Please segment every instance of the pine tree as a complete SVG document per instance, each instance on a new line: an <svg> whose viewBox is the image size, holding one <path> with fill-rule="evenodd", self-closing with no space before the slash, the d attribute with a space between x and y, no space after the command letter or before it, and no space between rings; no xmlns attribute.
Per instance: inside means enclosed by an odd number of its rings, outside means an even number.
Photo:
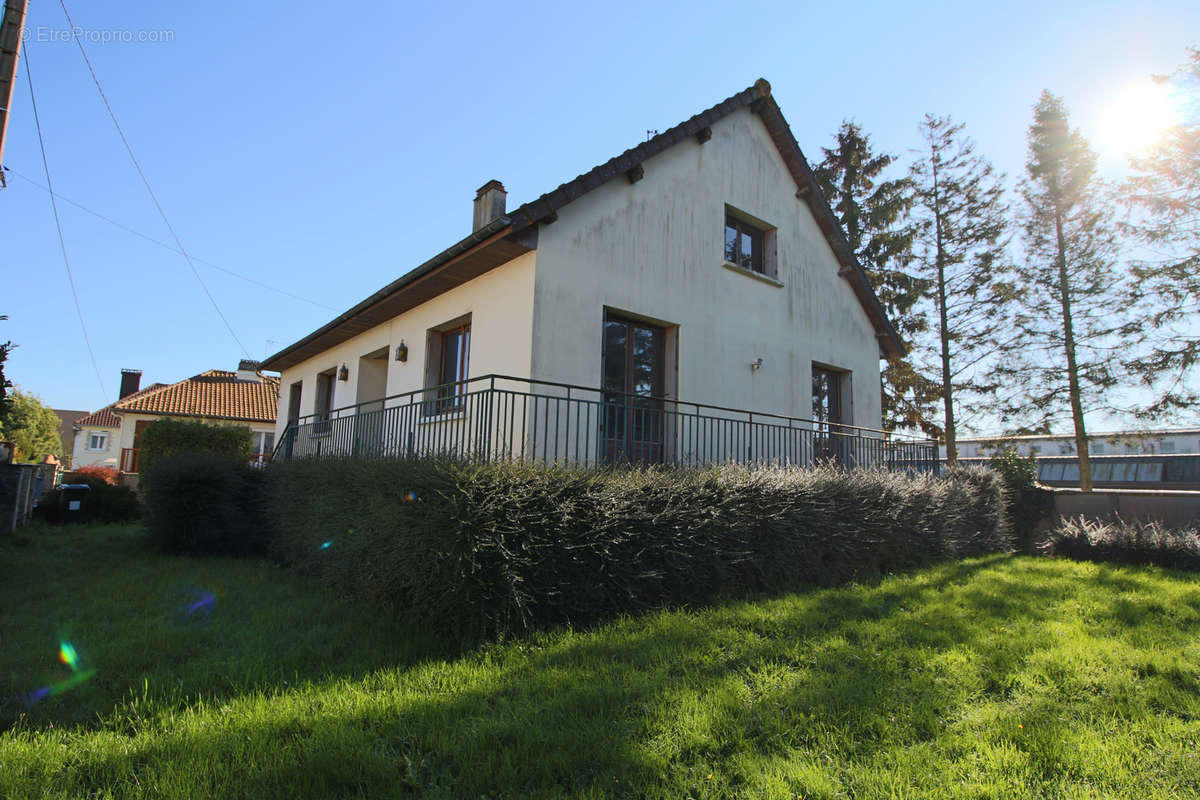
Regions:
<svg viewBox="0 0 1200 800"><path fill-rule="evenodd" d="M1200 318L1200 49L1191 50L1191 62L1173 75L1159 80L1169 86L1182 107L1186 119L1168 129L1146 155L1130 159L1135 173L1123 186L1125 200L1134 215L1126 227L1151 256L1133 264L1134 281L1131 285L1130 302L1144 308L1145 327L1130 330L1140 338L1138 354L1123 363L1153 394L1152 400L1139 409L1140 414L1154 420L1182 410L1200 408L1200 392L1194 379L1200 368L1200 339L1194 321Z"/></svg>
<svg viewBox="0 0 1200 800"><path fill-rule="evenodd" d="M835 135L835 147L822 149L824 158L813 170L820 188L845 231L850 248L866 272L879 299L907 349L916 335L927 329L927 323L916 307L929 286L910 271L914 230L907 220L913 201L913 186L909 177L887 178L883 174L896 158L888 153L874 153L868 136L856 123L844 121ZM916 371L910 359L890 359L882 374L883 420L886 427L918 427L933 435L939 434L934 405L941 387Z"/></svg>
<svg viewBox="0 0 1200 800"><path fill-rule="evenodd" d="M933 288L930 299L936 342L927 352L937 354L938 368L925 370L930 374L940 374L947 460L952 464L957 462L955 396L965 395L976 401L975 407L995 388L982 383L983 364L1006 344L1007 337L1001 309L1014 298L1014 288L1005 281L1009 210L1004 198L1004 176L995 173L991 164L974 153L974 144L963 132L963 125L953 123L949 118L927 115L919 127L925 145L922 154L911 170L916 199L913 211L917 229L914 245L915 264Z"/></svg>
<svg viewBox="0 0 1200 800"><path fill-rule="evenodd" d="M10 391L12 384L4 375L4 365L10 352L15 347L10 340L0 345L0 431L3 430L12 408L12 400ZM0 321L7 320L7 315L0 315Z"/></svg>
<svg viewBox="0 0 1200 800"><path fill-rule="evenodd" d="M1034 121L1030 129L1027 175L1020 188L1024 203L1021 215L1025 259L1014 272L1023 290L1012 323L1017 345L992 372L998 384L1013 390L1005 399L1002 420L1023 422L1020 432L1047 432L1055 420L1068 413L1073 425L1082 491L1091 491L1092 483L1085 420L1085 411L1102 406L1117 380L1113 365L1119 351L1120 278L1115 266L1116 242L1110 206L1104 200L1104 188L1095 177L1096 155L1077 130L1071 130L1063 101L1046 91L1035 107Z"/></svg>

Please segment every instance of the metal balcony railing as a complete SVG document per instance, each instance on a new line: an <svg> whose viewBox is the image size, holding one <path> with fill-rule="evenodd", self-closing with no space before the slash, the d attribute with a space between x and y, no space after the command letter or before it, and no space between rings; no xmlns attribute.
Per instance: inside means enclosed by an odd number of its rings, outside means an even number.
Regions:
<svg viewBox="0 0 1200 800"><path fill-rule="evenodd" d="M595 466L618 464L655 464L695 466L731 463L759 466L801 467L831 461L848 467L873 466L910 471L938 471L937 447L934 441L873 429L681 401L674 399L612 392L560 383L488 374L461 382L418 390L300 418L285 428L272 459L354 456L375 458L432 455L491 460L502 459Z"/></svg>

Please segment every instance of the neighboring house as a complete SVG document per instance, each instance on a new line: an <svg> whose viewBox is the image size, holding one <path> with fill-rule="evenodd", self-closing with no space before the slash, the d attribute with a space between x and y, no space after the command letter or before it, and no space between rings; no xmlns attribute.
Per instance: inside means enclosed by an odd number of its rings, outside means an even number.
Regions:
<svg viewBox="0 0 1200 800"><path fill-rule="evenodd" d="M210 370L174 384L157 383L145 389L137 389L141 372L123 370L122 399L101 410L76 421L75 467L96 464L118 468L124 474L138 473L138 456L141 432L151 423L162 418L196 419L221 424L245 424L253 435L254 463L265 463L273 452L275 411L278 401L278 379L260 374L258 362L242 361L237 371Z"/></svg>
<svg viewBox="0 0 1200 800"><path fill-rule="evenodd" d="M59 433L63 447L62 451L63 455L62 463L65 468L71 468L75 437L76 433L75 422L89 413L85 410L74 410L52 409L59 419Z"/></svg>
<svg viewBox="0 0 1200 800"><path fill-rule="evenodd" d="M1160 429L1100 432L1088 434L1089 454L1094 455L1148 455L1193 454L1200 453L1200 428ZM1060 456L1077 455L1074 434L1040 435L981 437L961 439L956 442L959 458L977 458L988 457L1000 449L1013 446L1021 456ZM945 446L939 449L940 457L945 458Z"/></svg>
<svg viewBox="0 0 1200 800"><path fill-rule="evenodd" d="M143 394L166 388L167 384L155 383L145 389L140 389L141 370L123 369L121 375L119 400L93 413L74 420L75 435L71 461L71 470L93 465L118 469L121 464L121 431L122 421L116 412L116 407L123 402Z"/></svg>
<svg viewBox="0 0 1200 800"><path fill-rule="evenodd" d="M879 358L902 353L902 346L854 256L765 80L509 213L503 184L493 180L477 190L472 233L317 330L266 359L262 367L282 372L276 434L299 422L285 446L314 454L480 448L584 461L811 460L826 454L877 461L882 432L860 432L874 444L830 447L830 435L859 436L850 426L877 429L881 424ZM360 423L338 424L357 413Z"/></svg>

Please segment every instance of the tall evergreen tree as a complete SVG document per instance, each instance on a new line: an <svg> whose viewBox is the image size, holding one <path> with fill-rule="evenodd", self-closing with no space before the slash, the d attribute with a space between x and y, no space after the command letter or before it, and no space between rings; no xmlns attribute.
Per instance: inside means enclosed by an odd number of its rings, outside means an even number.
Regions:
<svg viewBox="0 0 1200 800"><path fill-rule="evenodd" d="M1095 177L1096 156L1078 130L1071 130L1063 101L1046 91L1035 106L1034 121L1028 132L1029 152L1026 178L1020 187L1024 205L1021 216L1025 257L1015 272L1023 291L1011 324L1020 347L1013 347L992 373L1000 385L1012 388L1003 410L1003 420L1025 422L1020 431L1049 431L1052 422L1066 414L1072 420L1082 491L1092 491L1092 480L1085 421L1085 411L1105 405L1106 394L1118 383L1113 364L1119 354L1120 278L1115 266L1116 243L1110 206L1105 202L1104 188Z"/></svg>
<svg viewBox="0 0 1200 800"><path fill-rule="evenodd" d="M7 419L11 413L12 403L10 392L12 384L4 375L4 365L10 352L15 347L10 340L0 344L0 430L4 429ZM7 320L7 315L0 315L0 321Z"/></svg>
<svg viewBox="0 0 1200 800"><path fill-rule="evenodd" d="M1190 63L1162 80L1179 102L1184 119L1167 130L1158 142L1143 156L1130 159L1135 174L1123 185L1125 199L1134 214L1127 227L1146 252L1154 255L1134 264L1130 301L1145 308L1145 327L1134 331L1142 341L1136 356L1125 360L1125 366L1153 391L1152 399L1139 410L1142 415L1153 419L1200 406L1200 388L1195 381L1200 371L1200 340L1195 321L1200 318L1200 49L1192 49Z"/></svg>
<svg viewBox="0 0 1200 800"><path fill-rule="evenodd" d="M1001 310L1015 296L1012 284L1004 281L1008 240L1008 207L1004 198L1004 175L995 173L991 164L974 153L974 143L963 132L963 126L947 118L927 115L919 127L925 145L911 172L916 197L913 212L917 232L914 242L914 253L920 276L933 285L930 301L937 345L927 349L929 354L937 353L937 368L925 370L930 374L940 374L947 460L952 464L957 461L955 396L971 396L977 404L995 389L984 384L982 377L987 359L1007 344L1007 333Z"/></svg>
<svg viewBox="0 0 1200 800"><path fill-rule="evenodd" d="M845 231L851 250L866 272L888 316L907 348L917 334L927 329L927 323L916 306L929 285L910 271L914 230L907 218L913 202L913 184L908 177L887 178L884 173L896 158L892 155L874 152L868 136L856 123L844 121L835 135L835 147L823 149L823 160L813 168L820 188ZM939 433L934 405L940 389L937 383L916 372L910 359L890 359L882 374L883 419L886 427L918 427L933 435Z"/></svg>

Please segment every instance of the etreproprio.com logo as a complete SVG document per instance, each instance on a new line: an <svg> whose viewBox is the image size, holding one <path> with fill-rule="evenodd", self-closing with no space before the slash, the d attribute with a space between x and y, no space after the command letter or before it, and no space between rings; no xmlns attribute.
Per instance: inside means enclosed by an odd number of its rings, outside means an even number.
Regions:
<svg viewBox="0 0 1200 800"><path fill-rule="evenodd" d="M156 30L104 29L92 29L79 27L71 28L60 28L49 26L25 27L23 34L26 41L45 42L70 42L78 40L86 44L165 43L174 42L175 31L170 29Z"/></svg>

